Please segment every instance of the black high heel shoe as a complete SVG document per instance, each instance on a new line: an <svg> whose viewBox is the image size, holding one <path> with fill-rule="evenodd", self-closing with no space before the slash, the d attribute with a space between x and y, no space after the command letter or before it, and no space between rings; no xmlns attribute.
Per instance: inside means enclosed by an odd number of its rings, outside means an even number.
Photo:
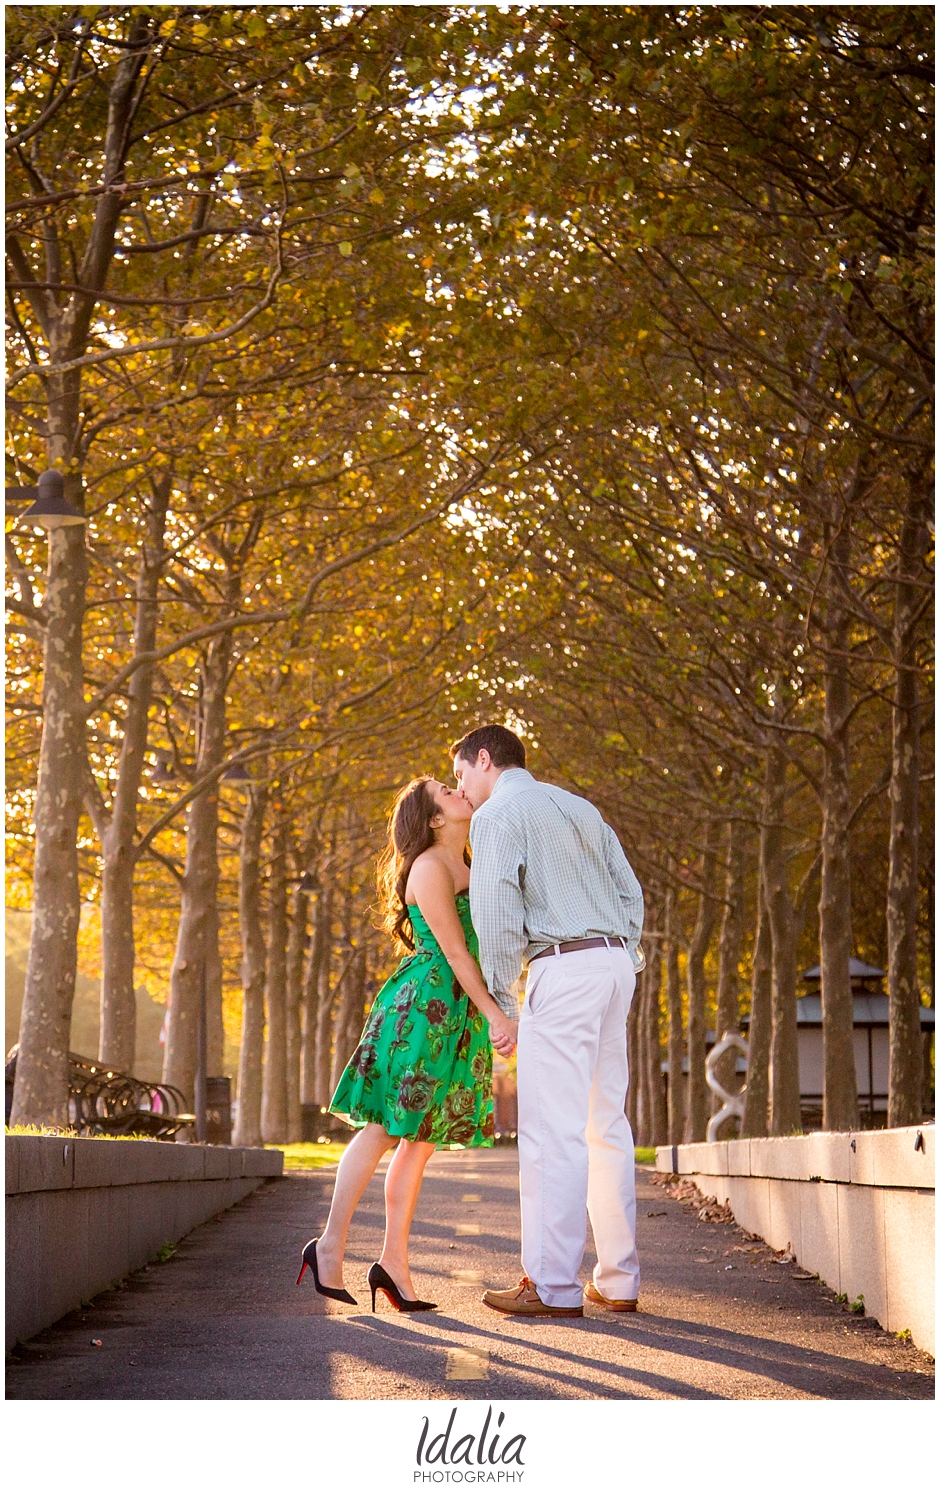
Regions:
<svg viewBox="0 0 940 1485"><path fill-rule="evenodd" d="M412 1312L421 1312L435 1310L438 1306L434 1303L417 1299L409 1300L404 1297L395 1283L380 1264L374 1263L370 1268L367 1275L372 1297L372 1312L375 1312L376 1291L382 1291L397 1311Z"/></svg>
<svg viewBox="0 0 940 1485"><path fill-rule="evenodd" d="M308 1268L312 1271L316 1290L319 1294L348 1304L357 1305L357 1300L345 1289L332 1288L322 1285L319 1279L316 1250L318 1240L313 1240L304 1247L302 1254L302 1264L297 1284L301 1283Z"/></svg>

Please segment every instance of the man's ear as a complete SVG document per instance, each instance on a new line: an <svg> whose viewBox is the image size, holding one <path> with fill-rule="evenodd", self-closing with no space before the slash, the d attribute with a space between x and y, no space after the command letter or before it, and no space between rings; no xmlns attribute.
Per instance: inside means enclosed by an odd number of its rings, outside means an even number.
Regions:
<svg viewBox="0 0 940 1485"><path fill-rule="evenodd" d="M492 765L491 759L490 755L486 749L480 748L476 766L484 771L488 770Z"/></svg>

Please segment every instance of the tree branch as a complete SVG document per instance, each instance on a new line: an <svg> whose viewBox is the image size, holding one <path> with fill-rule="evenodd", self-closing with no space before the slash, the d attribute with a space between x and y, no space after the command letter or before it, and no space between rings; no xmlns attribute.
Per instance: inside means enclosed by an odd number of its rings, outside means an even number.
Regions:
<svg viewBox="0 0 940 1485"><path fill-rule="evenodd" d="M228 327L200 336L171 336L152 341L146 341L78 357L62 363L30 363L16 371L7 383L7 389L12 390L19 382L32 375L48 376L52 374L60 375L72 370L98 365L133 356L169 349L190 349L218 343L236 334L251 322L272 303L277 285L283 275L283 267L279 233L277 264L269 279L264 296L260 302Z"/></svg>

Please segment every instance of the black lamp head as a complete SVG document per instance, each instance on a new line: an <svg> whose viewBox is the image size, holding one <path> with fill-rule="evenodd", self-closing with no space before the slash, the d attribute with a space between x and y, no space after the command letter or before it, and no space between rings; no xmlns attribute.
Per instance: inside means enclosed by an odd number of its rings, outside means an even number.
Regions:
<svg viewBox="0 0 940 1485"><path fill-rule="evenodd" d="M11 487L6 490L6 500L23 500L34 497L29 507L18 519L18 525L35 527L49 531L68 526L86 524L86 518L64 495L64 479L60 472L50 469L39 476L38 487Z"/></svg>
<svg viewBox="0 0 940 1485"><path fill-rule="evenodd" d="M250 774L243 764L235 763L221 776L221 784L237 788L249 788L253 781Z"/></svg>
<svg viewBox="0 0 940 1485"><path fill-rule="evenodd" d="M154 749L156 761L155 766L150 770L149 777L152 783L161 783L174 780L176 776L172 762L173 754L162 749Z"/></svg>

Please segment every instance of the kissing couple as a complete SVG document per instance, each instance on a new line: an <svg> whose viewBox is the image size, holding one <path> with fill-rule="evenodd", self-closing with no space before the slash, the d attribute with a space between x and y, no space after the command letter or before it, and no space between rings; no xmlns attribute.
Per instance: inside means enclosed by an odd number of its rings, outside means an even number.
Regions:
<svg viewBox="0 0 940 1485"><path fill-rule="evenodd" d="M612 1310L636 1310L639 1284L633 1137L625 1112L628 1076L626 1023L641 957L643 893L614 832L590 802L531 776L521 738L501 725L473 730L451 749L456 789L425 775L409 783L395 799L380 879L387 927L408 953L374 1000L358 1046L337 1085L329 1110L359 1129L339 1163L327 1227L303 1249L300 1282L309 1266L319 1293L355 1305L343 1282L343 1259L350 1220L383 1154L395 1147L385 1180L386 1227L383 1251L368 1273L373 1311L379 1291L401 1312L437 1308L416 1296L409 1267L408 1238L426 1164L436 1147L493 1145L492 1050L507 1058L517 1049L522 1278L515 1287L482 1295L489 1307L516 1316L581 1317L584 1298ZM598 1257L592 1280L582 1289L579 1278L589 1215ZM524 964L529 968L521 1014L514 986Z"/></svg>

